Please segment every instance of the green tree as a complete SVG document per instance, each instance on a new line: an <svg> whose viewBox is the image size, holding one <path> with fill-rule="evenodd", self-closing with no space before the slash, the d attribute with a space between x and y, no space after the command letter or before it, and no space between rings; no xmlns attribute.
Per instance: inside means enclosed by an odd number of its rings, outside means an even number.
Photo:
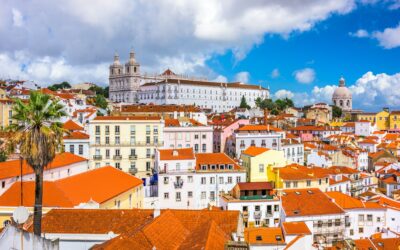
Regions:
<svg viewBox="0 0 400 250"><path fill-rule="evenodd" d="M3 150L1 150L0 153L0 162L5 162L7 160L8 156L7 152Z"/></svg>
<svg viewBox="0 0 400 250"><path fill-rule="evenodd" d="M245 96L243 95L241 99L241 102L239 107L242 108L250 109L250 107L247 103Z"/></svg>
<svg viewBox="0 0 400 250"><path fill-rule="evenodd" d="M94 105L103 109L106 109L108 105L106 98L102 95L101 94L97 94L94 101Z"/></svg>
<svg viewBox="0 0 400 250"><path fill-rule="evenodd" d="M35 91L30 94L29 103L25 103L16 98L13 108L13 119L17 122L12 124L8 128L12 134L10 142L11 149L19 149L20 154L32 168L35 174L35 194L34 217L34 234L40 236L41 232L42 209L43 189L43 169L52 162L58 150L62 144L64 130L61 122L57 122L66 115L63 104L59 104L57 100L52 100L50 96Z"/></svg>
<svg viewBox="0 0 400 250"><path fill-rule="evenodd" d="M332 117L335 118L340 118L342 115L342 109L340 107L336 106L332 106Z"/></svg>
<svg viewBox="0 0 400 250"><path fill-rule="evenodd" d="M257 97L255 101L255 103L256 107L261 108L263 100L259 97Z"/></svg>
<svg viewBox="0 0 400 250"><path fill-rule="evenodd" d="M58 84L54 84L48 87L48 89L53 90L51 91L55 91L61 89L67 89L71 88L71 86L68 82L64 81L64 82Z"/></svg>

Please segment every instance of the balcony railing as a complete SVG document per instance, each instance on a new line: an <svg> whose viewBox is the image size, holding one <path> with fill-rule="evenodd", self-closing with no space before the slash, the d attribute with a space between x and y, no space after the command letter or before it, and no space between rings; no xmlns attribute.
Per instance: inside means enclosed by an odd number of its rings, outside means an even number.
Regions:
<svg viewBox="0 0 400 250"><path fill-rule="evenodd" d="M135 175L138 171L139 170L135 167L131 167L130 169L129 167L129 173L133 175Z"/></svg>
<svg viewBox="0 0 400 250"><path fill-rule="evenodd" d="M120 155L114 155L113 158L115 160L122 160L122 156Z"/></svg>
<svg viewBox="0 0 400 250"><path fill-rule="evenodd" d="M102 155L94 155L93 158L95 160L102 160Z"/></svg>
<svg viewBox="0 0 400 250"><path fill-rule="evenodd" d="M254 214L254 219L259 220L257 219L261 219L261 211L255 211Z"/></svg>
<svg viewBox="0 0 400 250"><path fill-rule="evenodd" d="M138 158L137 155L129 155L129 160L136 160Z"/></svg>
<svg viewBox="0 0 400 250"><path fill-rule="evenodd" d="M243 211L243 217L244 219L248 219L248 211Z"/></svg>
<svg viewBox="0 0 400 250"><path fill-rule="evenodd" d="M124 141L126 142L114 143L110 142L110 144L103 144L99 142L95 142L94 144L91 144L91 146L102 147L116 146L125 147L142 146L155 146L155 147L159 146L163 146L163 141L153 142L148 143L144 141L140 142L134 142Z"/></svg>
<svg viewBox="0 0 400 250"><path fill-rule="evenodd" d="M182 188L183 184L183 179L180 179L175 182L174 181L174 186L177 190L178 189Z"/></svg>
<svg viewBox="0 0 400 250"><path fill-rule="evenodd" d="M240 196L240 200L254 200L269 199L273 199L274 197L270 195L253 195L249 196Z"/></svg>
<svg viewBox="0 0 400 250"><path fill-rule="evenodd" d="M266 217L273 217L273 212L271 211L267 211L266 213Z"/></svg>

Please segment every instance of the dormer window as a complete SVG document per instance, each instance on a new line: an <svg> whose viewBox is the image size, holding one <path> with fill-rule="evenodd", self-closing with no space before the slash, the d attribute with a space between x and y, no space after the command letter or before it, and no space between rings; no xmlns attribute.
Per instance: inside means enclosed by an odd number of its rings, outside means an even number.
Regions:
<svg viewBox="0 0 400 250"><path fill-rule="evenodd" d="M202 165L201 168L203 170L207 170L207 165Z"/></svg>
<svg viewBox="0 0 400 250"><path fill-rule="evenodd" d="M220 170L224 170L225 169L225 165L224 164L220 164L219 167Z"/></svg>
<svg viewBox="0 0 400 250"><path fill-rule="evenodd" d="M233 165L231 164L229 164L228 167L228 169L232 170L233 169Z"/></svg>
<svg viewBox="0 0 400 250"><path fill-rule="evenodd" d="M215 170L216 169L216 165L211 165L211 170Z"/></svg>

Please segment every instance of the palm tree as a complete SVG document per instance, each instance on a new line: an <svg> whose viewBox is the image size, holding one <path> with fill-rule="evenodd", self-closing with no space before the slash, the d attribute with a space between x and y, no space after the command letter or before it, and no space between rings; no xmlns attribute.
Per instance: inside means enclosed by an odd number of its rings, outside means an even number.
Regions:
<svg viewBox="0 0 400 250"><path fill-rule="evenodd" d="M35 174L35 194L34 217L34 234L41 236L42 203L43 191L43 170L48 164L52 162L62 143L64 129L62 128L62 124L59 119L66 115L63 105L56 100L52 99L49 95L43 94L37 91L31 92L29 102L25 104L22 100L16 99L13 109L13 118L15 122L8 127L12 134L10 142L12 149L18 148L21 155L32 168Z"/></svg>

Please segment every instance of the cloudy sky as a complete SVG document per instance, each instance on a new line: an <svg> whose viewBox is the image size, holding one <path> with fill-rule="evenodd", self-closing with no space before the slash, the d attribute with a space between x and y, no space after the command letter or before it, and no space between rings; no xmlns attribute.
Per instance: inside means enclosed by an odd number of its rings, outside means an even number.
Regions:
<svg viewBox="0 0 400 250"><path fill-rule="evenodd" d="M275 98L292 97L298 106L321 100L328 102L340 76L345 76L347 85L353 93L356 108L378 110L384 106L400 109L400 0L253 0L249 1L233 0L220 1L216 0L84 0L2 0L0 11L0 78L29 79L44 85L65 80L74 83L85 81L107 84L108 68L114 53L118 52L123 61L127 60L129 49L134 48L138 60L142 65L142 71L157 73L169 67L175 72L203 76L220 81L243 81L269 87Z"/></svg>

